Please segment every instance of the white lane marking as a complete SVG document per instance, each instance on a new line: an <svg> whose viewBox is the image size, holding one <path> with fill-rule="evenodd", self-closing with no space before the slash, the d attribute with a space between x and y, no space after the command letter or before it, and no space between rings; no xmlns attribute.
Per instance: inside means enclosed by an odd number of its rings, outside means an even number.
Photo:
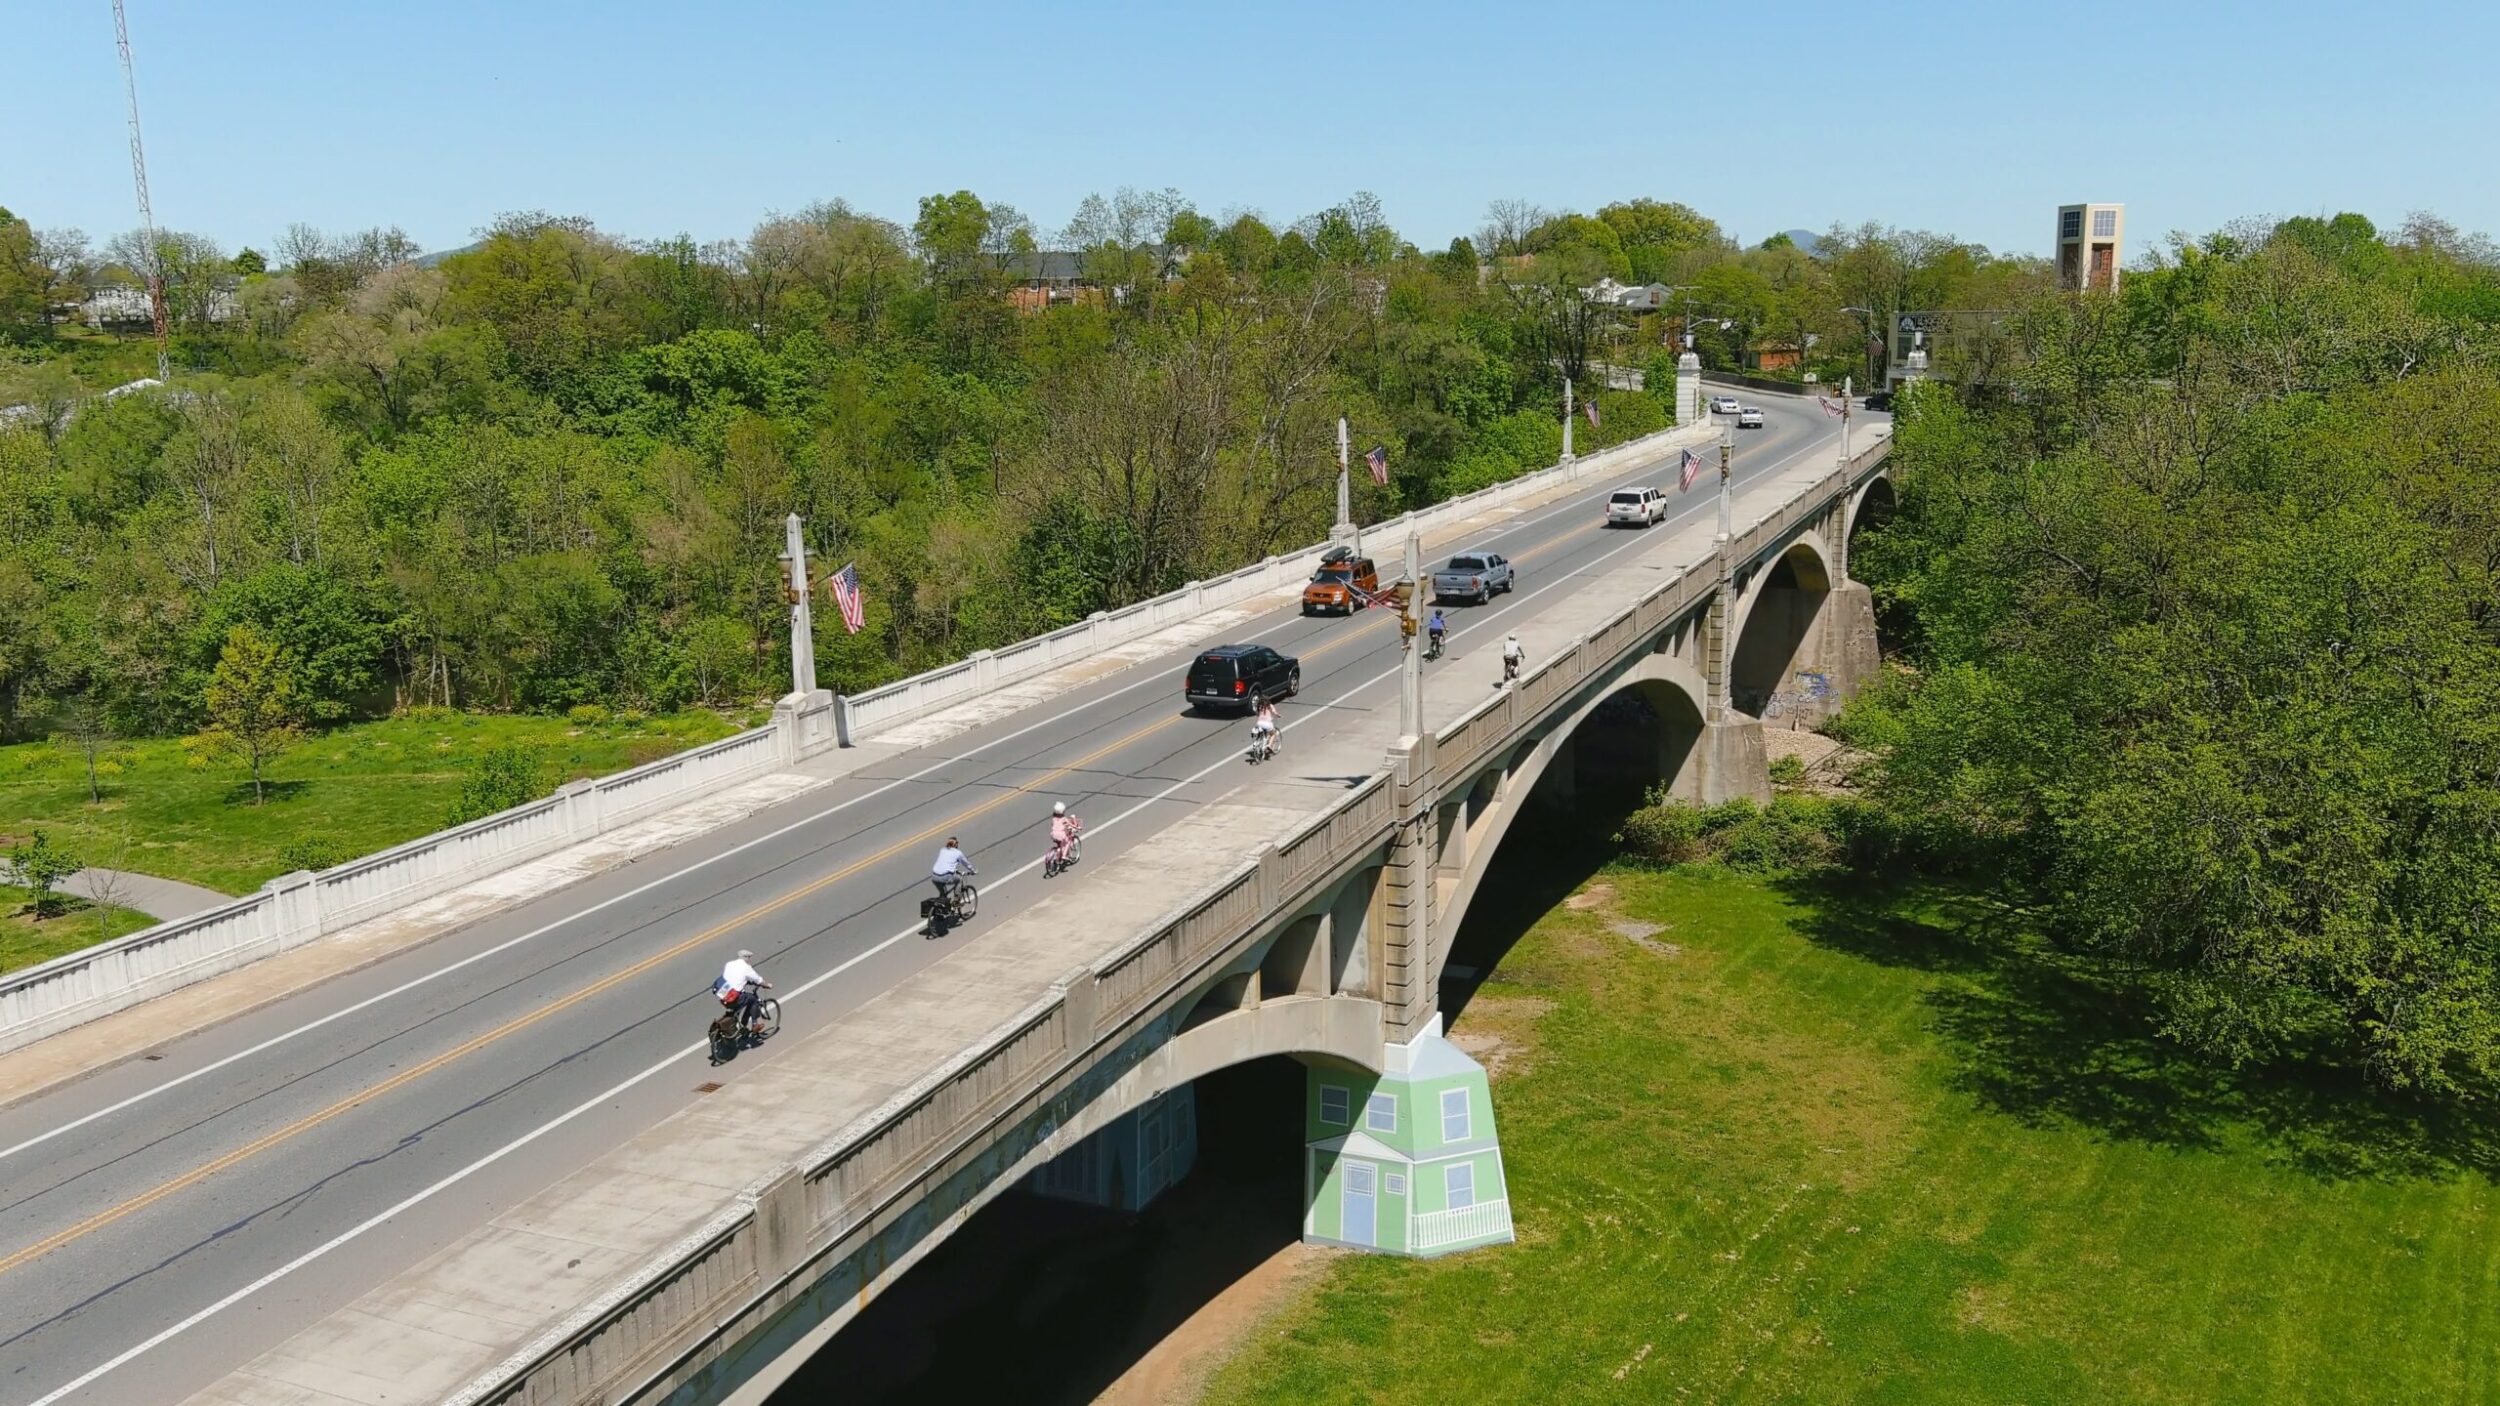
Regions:
<svg viewBox="0 0 2500 1406"><path fill-rule="evenodd" d="M432 971L322 1017L305 1022L264 1041L0 1150L0 1162L72 1131L365 1010L660 887L683 879L712 865L805 828L988 749L1009 743L1040 728L1067 720L1064 715L1043 719L1015 732L936 761L929 766L586 908L567 914L530 931ZM1103 702L1155 680L1143 680L1094 702Z"/></svg>
<svg viewBox="0 0 2500 1406"><path fill-rule="evenodd" d="M951 764L1014 741L1042 727L1068 720L1063 713L938 760L929 766L604 901L556 919L537 928L329 1014L300 1024L264 1041L1 1149L0 1162L167 1092L361 1012L658 888L685 878L705 868L819 822L835 814L923 778ZM1162 681L1151 676L1079 704L1079 708L1094 707ZM1493 537L1503 536L1555 515L1551 513L1501 529Z"/></svg>
<svg viewBox="0 0 2500 1406"><path fill-rule="evenodd" d="M677 1062L707 1049L706 1041L682 1049L373 1216L119 1354L33 1402L29 1406L51 1406L120 1367L312 1263L663 1072ZM1223 757L1091 828L1098 833L1111 828L1237 761L1228 742ZM790 991L785 999L795 1000L925 930L917 922ZM1638 535L1534 591L1518 597L1488 615L1508 612L1559 586L1586 567L1643 543ZM1017 881L1042 865L1037 857L997 877L991 889ZM1402 662L1345 690L1348 696L1369 689L1400 671ZM1791 459L1814 448L1811 443L1787 457ZM1280 733L1303 723L1280 725Z"/></svg>
<svg viewBox="0 0 2500 1406"><path fill-rule="evenodd" d="M706 1050L708 1040L682 1048L597 1095L398 1202L91 1369L28 1405L49 1406L278 1282L591 1111L651 1079L683 1059ZM917 922L790 991L784 999L795 1000L924 930ZM1107 830L1232 762L1228 756L1091 828L1095 832ZM1036 858L996 878L990 888L1002 887L1036 870L1043 861ZM1357 687L1368 687L1388 675L1384 674Z"/></svg>

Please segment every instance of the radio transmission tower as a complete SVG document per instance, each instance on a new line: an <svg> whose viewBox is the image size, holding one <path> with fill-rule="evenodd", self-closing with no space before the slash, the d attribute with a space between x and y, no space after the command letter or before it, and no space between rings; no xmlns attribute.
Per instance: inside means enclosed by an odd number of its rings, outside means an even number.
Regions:
<svg viewBox="0 0 2500 1406"><path fill-rule="evenodd" d="M138 206L146 248L146 273L157 349L157 374L160 381L169 379L168 324L162 264L163 260L153 221L147 179L132 56L123 0L113 0L113 12L119 56L128 96L131 159Z"/></svg>

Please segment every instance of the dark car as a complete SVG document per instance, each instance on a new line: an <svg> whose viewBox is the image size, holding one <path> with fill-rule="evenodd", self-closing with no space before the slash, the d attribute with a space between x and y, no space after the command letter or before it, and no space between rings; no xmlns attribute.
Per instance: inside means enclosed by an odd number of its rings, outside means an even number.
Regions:
<svg viewBox="0 0 2500 1406"><path fill-rule="evenodd" d="M1201 653L1191 664L1183 690L1188 703L1196 710L1237 709L1244 712L1255 711L1262 700L1273 700L1300 692L1299 660L1262 645L1222 645Z"/></svg>

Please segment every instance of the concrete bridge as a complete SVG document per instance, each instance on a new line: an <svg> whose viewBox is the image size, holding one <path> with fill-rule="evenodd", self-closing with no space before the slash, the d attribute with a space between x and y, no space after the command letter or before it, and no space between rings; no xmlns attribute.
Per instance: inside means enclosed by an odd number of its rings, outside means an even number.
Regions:
<svg viewBox="0 0 2500 1406"><path fill-rule="evenodd" d="M1453 652L1425 669L1409 659L1388 611L1320 627L1287 622L1272 594L1209 610L1057 680L994 688L844 754L831 808L797 796L668 855L685 879L594 877L538 901L617 916L549 941L478 920L435 943L326 978L329 1005L390 1011L435 970L494 971L520 951L563 980L456 999L445 977L426 1008L383 1030L294 1038L283 1003L202 1028L191 1067L263 1071L231 1110L189 1110L170 1132L148 1068L46 1082L0 1113L0 1155L42 1167L45 1182L0 1217L0 1282L43 1288L10 1329L42 1352L15 1367L12 1401L175 1399L240 1403L760 1401L879 1291L1010 1186L1132 1205L1175 1178L1191 1154L1192 1080L1246 1060L1289 1055L1304 1068L1305 1225L1307 1238L1409 1255L1444 1254L1511 1238L1506 1176L1484 1073L1442 1035L1438 993L1452 937L1514 822L1601 785L1656 784L1693 801L1767 795L1763 716L1805 719L1835 705L1877 667L1872 604L1847 571L1852 536L1889 509L1885 425L1864 425L1848 459L1811 405L1779 404L1761 448L1744 447L1724 536L1707 474L1668 523L1644 533L1603 530L1597 508L1622 483L1673 484L1677 459L1710 431L1660 437L1595 474L1566 473L1437 525L1439 552L1491 542L1522 565L1516 596L1458 616ZM1277 765L1241 768L1238 729L1176 716L1178 669L1215 638L1279 641L1306 671ZM782 1038L693 1083L686 993L739 942L763 952L794 1017ZM986 862L984 915L941 944L886 922L916 897L929 837L961 831ZM58 1249L132 1233L139 1224L233 1262L148 1304L120 1285L153 1277L108 1260L85 1282ZM305 1193L281 1175L266 1196L316 1223L288 1239L248 1206L184 1210L193 1197L262 1165L273 1138L339 1170ZM1043 892L1031 862L1036 807L1065 794L1092 818L1086 865ZM76 1360L64 1324L99 1301L116 1306L117 1352ZM402 1155L417 1167L329 1206L333 1186ZM181 1146L172 1174L131 1174L132 1147ZM229 1310L282 1295L294 1308L254 1332ZM1521 679L1501 681L1499 637L1514 629L1530 651ZM466 1119L492 1125L428 1156L427 1138ZM299 1111L293 1086L339 1079Z"/></svg>

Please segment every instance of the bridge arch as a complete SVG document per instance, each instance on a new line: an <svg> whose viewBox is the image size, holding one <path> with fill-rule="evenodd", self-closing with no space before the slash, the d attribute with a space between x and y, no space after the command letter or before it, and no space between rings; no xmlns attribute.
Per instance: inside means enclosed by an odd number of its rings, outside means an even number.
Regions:
<svg viewBox="0 0 2500 1406"><path fill-rule="evenodd" d="M1528 745L1515 749L1502 765L1484 773L1437 817L1440 847L1433 920L1433 979L1440 981L1453 938L1509 830L1524 815L1578 805L1595 789L1614 788L1619 802L1634 800L1651 786L1662 785L1676 798L1697 802L1704 793L1704 686L1693 665L1666 652L1647 653Z"/></svg>
<svg viewBox="0 0 2500 1406"><path fill-rule="evenodd" d="M1753 572L1729 619L1727 698L1734 711L1759 719L1800 692L1810 691L1812 680L1799 681L1798 674L1828 674L1818 650L1821 620L1836 583L1831 550L1817 533L1800 534L1778 557Z"/></svg>
<svg viewBox="0 0 2500 1406"><path fill-rule="evenodd" d="M1852 498L1845 520L1845 535L1848 548L1853 550L1862 530L1879 529L1891 520L1898 507L1897 490L1888 472L1878 472L1858 487Z"/></svg>

